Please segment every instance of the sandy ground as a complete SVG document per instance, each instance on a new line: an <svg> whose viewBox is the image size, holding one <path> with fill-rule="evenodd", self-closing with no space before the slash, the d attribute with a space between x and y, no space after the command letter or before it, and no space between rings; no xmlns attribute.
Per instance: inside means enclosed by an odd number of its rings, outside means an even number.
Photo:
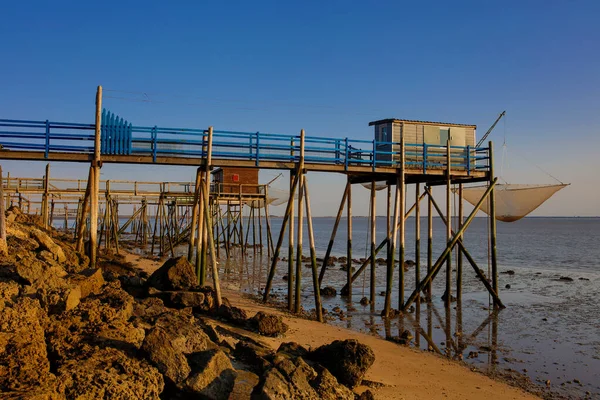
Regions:
<svg viewBox="0 0 600 400"><path fill-rule="evenodd" d="M329 343L337 339L356 339L372 348L376 357L375 363L367 372L366 379L384 384L384 388L372 389L377 399L492 399L496 400L509 399L537 399L539 398L522 390L494 380L480 373L471 371L468 367L436 355L406 347L372 336L350 330L296 317L243 296L239 292L223 289L223 296L227 297L233 305L245 309L250 317L259 310L281 315L290 328L283 338L253 337L277 349L282 342L296 342L306 347L314 347ZM150 273L160 266L162 262L147 259L128 253L125 260ZM245 331L245 335L254 336ZM358 391L367 389L362 387Z"/></svg>

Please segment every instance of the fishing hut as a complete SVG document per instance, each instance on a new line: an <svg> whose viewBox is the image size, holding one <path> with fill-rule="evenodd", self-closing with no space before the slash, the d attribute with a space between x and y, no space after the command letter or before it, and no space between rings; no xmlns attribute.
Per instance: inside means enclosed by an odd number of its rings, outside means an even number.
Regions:
<svg viewBox="0 0 600 400"><path fill-rule="evenodd" d="M268 205L271 201L268 185L258 185L258 172L263 169L289 171L290 185L280 231L273 234L277 241L267 240L270 264L263 296L268 301L277 269L287 267L287 299L290 310L300 312L302 283L304 220L307 224L316 319L323 321L320 289L326 280L328 260L345 210L347 229L346 245L347 275L342 294L351 298L353 282L363 274L368 274L371 310L375 313L376 257L385 248L385 301L381 314L385 317L393 316L392 293L398 292L397 310L404 313L415 303L432 296L432 282L443 271L447 311L454 296L461 302L463 265L471 266L498 309L503 307L499 294L496 254L495 185L492 142L477 147L475 125L395 119L373 121L374 137L368 140L311 136L302 131L292 135L217 130L212 127L196 129L135 125L102 108L102 87L96 92L96 118L94 123L0 120L0 159L74 162L90 164L88 179L79 189L77 236L78 244L88 239L91 265L95 267L99 241L104 231L118 232L122 227L115 215L113 198L127 193L116 193L114 183L104 183L103 197L99 171L105 163L191 166L196 168L196 182L185 183L180 191L164 186L158 191L153 231L155 236L167 241L164 246L173 247L176 230L187 232L188 259L195 263L199 284L205 284L209 270L220 303L218 251L224 241L227 250L235 243L246 249L251 221L241 215L244 206L263 211L270 237ZM311 204L307 182L311 172L325 172L345 180L346 184L324 258L317 261L312 221ZM366 184L370 189L370 256L362 263L353 260L352 193L354 184ZM491 275L486 277L462 242L463 235L484 203L488 203ZM481 181L487 186L470 213L465 216L462 203L463 185ZM385 238L376 238L376 190L382 187L387 190ZM433 218L435 212L446 226L444 251L433 254ZM414 287L406 287L404 266L406 250L415 247ZM415 213L415 243L406 243L406 219ZM52 189L47 175L40 189L47 200L42 205L44 215L48 215L48 201ZM431 191L436 185L445 188L445 205L441 208ZM458 189L458 215L452 216L452 188L455 184ZM239 205L237 215L223 215L222 208L227 202ZM185 217L164 208L175 201L187 210ZM287 260L281 261L283 241L287 235ZM407 188L414 184L415 199L407 199ZM421 260L421 246L427 246L427 260ZM398 281L394 281L395 261L399 262ZM421 216L427 214L427 227L421 227ZM99 215L102 200L105 205L104 218ZM141 195L134 189L132 197Z"/></svg>

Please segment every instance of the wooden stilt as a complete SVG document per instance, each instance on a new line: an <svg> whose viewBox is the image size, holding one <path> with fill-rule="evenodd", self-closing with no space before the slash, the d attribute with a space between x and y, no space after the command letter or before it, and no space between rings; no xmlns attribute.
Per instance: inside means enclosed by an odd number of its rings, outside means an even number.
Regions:
<svg viewBox="0 0 600 400"><path fill-rule="evenodd" d="M201 168L199 167L196 172L195 188L194 197L194 202L192 208L192 218L190 226L190 230L188 246L188 261L192 262L194 251L196 236L196 228L198 219L199 209L199 198L201 179Z"/></svg>
<svg viewBox="0 0 600 400"><path fill-rule="evenodd" d="M447 177L446 186L446 242L448 243L451 238L452 227L451 202L452 199L451 194L451 153L450 140L447 141L446 158L446 179ZM452 302L452 253L451 251L447 253L446 268L446 279L445 302L448 309Z"/></svg>
<svg viewBox="0 0 600 400"><path fill-rule="evenodd" d="M65 204L64 207L64 229L65 233L68 232L68 221L69 211L68 204Z"/></svg>
<svg viewBox="0 0 600 400"><path fill-rule="evenodd" d="M306 213L308 228L308 232L311 260L313 284L313 289L315 300L316 317L319 322L323 322L322 307L321 303L320 288L318 277L318 272L313 228L311 208L308 187L305 176L304 178L304 188Z"/></svg>
<svg viewBox="0 0 600 400"><path fill-rule="evenodd" d="M419 199L420 193L420 184L416 182L415 187L415 244L415 282L420 282L420 274L421 252L420 244L421 226L420 203ZM416 303L419 304L419 302Z"/></svg>
<svg viewBox="0 0 600 400"><path fill-rule="evenodd" d="M299 314L301 305L301 287L303 248L303 206L304 176L301 171L299 174L299 178L297 211L298 215L297 228L297 237L296 260L295 286L294 305L294 312Z"/></svg>
<svg viewBox="0 0 600 400"><path fill-rule="evenodd" d="M431 270L423 280L418 284L416 289L413 292L402 308L402 311L406 311L414 301L421 291L427 284L439 271L444 262L447 258L448 253L452 251L452 249L464 232L470 224L483 203L497 182L496 178L484 193L482 197L476 205L471 213L467 218L463 226L453 237L449 242L443 252L433 266Z"/></svg>
<svg viewBox="0 0 600 400"><path fill-rule="evenodd" d="M44 177L44 189L42 203L42 219L44 228L48 229L49 227L49 188L49 183L50 165L49 162L46 166L46 171Z"/></svg>
<svg viewBox="0 0 600 400"><path fill-rule="evenodd" d="M263 297L263 301L267 302L268 298L272 285L276 269L277 261L281 247L283 243L284 235L286 230L286 226L288 226L288 221L292 216L292 210L294 199L294 194L296 189L298 185L298 178L296 178L293 183L291 188L289 197L285 213L283 218L280 232L277 244L275 248L271 266L269 273L265 290Z"/></svg>
<svg viewBox="0 0 600 400"><path fill-rule="evenodd" d="M90 268L96 268L97 258L97 235L98 213L98 204L99 202L98 195L100 179L100 169L101 157L100 153L101 149L100 143L101 139L101 132L102 92L102 87L98 86L97 90L96 101L95 135L94 142L94 158L92 164L93 176L93 185L90 192L90 205L91 209L90 216Z"/></svg>
<svg viewBox="0 0 600 400"><path fill-rule="evenodd" d="M394 203L394 220L392 226L392 234L389 255L387 265L386 285L385 302L383 313L384 317L388 319L391 308L391 295L393 287L393 273L395 265L395 246L397 241L398 227L398 222L400 210L400 177L397 177L395 188L396 188Z"/></svg>
<svg viewBox="0 0 600 400"><path fill-rule="evenodd" d="M491 253L492 281L492 287L497 294L499 290L498 281L497 258L496 222L496 212L495 191L492 185L492 189L490 193L489 202L490 237ZM495 179L494 174L494 165L493 144L490 140L489 147L490 182ZM501 305L496 303L495 301L494 306L498 307Z"/></svg>
<svg viewBox="0 0 600 400"><path fill-rule="evenodd" d="M259 201L258 212L258 224L259 230L258 234L259 240L259 247L260 253L262 256L263 250L263 239L262 222L261 211L260 200L257 201Z"/></svg>
<svg viewBox="0 0 600 400"><path fill-rule="evenodd" d="M433 266L433 220L432 199L428 187L426 187L426 191L428 194L428 226L427 249L427 272L429 273ZM432 286L431 281L428 282L426 291L428 299L431 299L432 293Z"/></svg>
<svg viewBox="0 0 600 400"><path fill-rule="evenodd" d="M301 284L303 253L303 206L304 178L304 156L305 134L304 130L301 130L300 137L300 151L298 167L298 180L299 178L297 211L298 215L297 228L297 240L296 263L295 286L295 296L294 309L295 313L299 313L301 304Z"/></svg>
<svg viewBox="0 0 600 400"><path fill-rule="evenodd" d="M4 203L4 187L2 179L2 169L0 165L0 254L4 255L8 255L7 239L6 220L5 210Z"/></svg>
<svg viewBox="0 0 600 400"><path fill-rule="evenodd" d="M405 237L406 217L400 219L399 236L399 289L398 308L401 309L404 302L405 293L404 295L405 287L404 277L405 255ZM400 163L399 178L400 212L399 210L400 216L405 216L406 193L405 170L405 157L404 138L401 136L400 145Z"/></svg>
<svg viewBox="0 0 600 400"><path fill-rule="evenodd" d="M453 237L458 237L456 244L460 247L459 248L460 252L465 255L465 257L473 268L475 272L478 277L482 282L496 303L497 302L499 304L499 308L504 308L504 306L500 300L496 291L492 287L485 276L481 271L474 260L464 246L462 242L463 234L467 227L463 227L466 223L462 224L457 235L454 231L450 231ZM433 206L435 207L442 222L442 223L447 224L447 221L444 216L441 209L433 199L432 200Z"/></svg>
<svg viewBox="0 0 600 400"><path fill-rule="evenodd" d="M348 175L347 180L348 189L347 202L347 266L347 281L346 285L347 291L347 295L351 301L352 295L352 195L352 188L350 178Z"/></svg>
<svg viewBox="0 0 600 400"><path fill-rule="evenodd" d="M209 126L208 131L205 166L204 171L204 190L207 200L205 206L205 212L211 212L210 193L210 171L212 168L212 154L213 132L213 127ZM209 249L208 236L213 237L212 224L205 223L203 224L202 243L202 256L200 265L201 275L200 284L203 285L206 279L207 265L207 252ZM214 239L213 244L210 248L210 251L214 251ZM210 256L214 259L217 257L215 253ZM208 214L211 218L208 219L212 221L212 214Z"/></svg>
<svg viewBox="0 0 600 400"><path fill-rule="evenodd" d="M358 270L353 274L352 278L352 282L354 282L366 268L370 265L371 257L369 256L362 264ZM386 238L380 243L376 249L375 256L386 246L388 239ZM414 204L404 215L404 219L406 220L413 210L415 206ZM344 286L341 291L342 296L347 294L347 286ZM426 193L424 193L419 197L419 201L420 200L425 197Z"/></svg>
<svg viewBox="0 0 600 400"><path fill-rule="evenodd" d="M213 285L215 292L215 298L217 308L222 304L220 284L219 276L218 271L218 263L216 259L216 254L214 246L214 239L212 235L207 235L207 243L211 260L211 272L213 280ZM203 188L202 193L203 198L202 205L204 209L204 213L205 226L212 226L211 216L210 211L208 207L209 203L209 195L208 191Z"/></svg>
<svg viewBox="0 0 600 400"><path fill-rule="evenodd" d="M346 201L350 186L349 181L346 185L340 204L332 232L325 255L322 267L319 276L319 285L321 285L330 257L338 227L340 222Z"/></svg>
<svg viewBox="0 0 600 400"><path fill-rule="evenodd" d="M459 251L457 255L457 271L456 294L458 305L459 309L462 301L462 290L463 268L463 263L462 252ZM458 210L458 228L460 229L462 226L464 217L463 212L463 184L459 182L458 193L458 199L459 203ZM462 242L462 235L460 239Z"/></svg>
<svg viewBox="0 0 600 400"><path fill-rule="evenodd" d="M372 313L375 309L376 289L376 264L375 255L376 245L375 246L376 235L376 181L372 180L371 184L370 197L370 203L371 207L370 212L371 217L370 224L370 255L371 260L370 283L370 309Z"/></svg>
<svg viewBox="0 0 600 400"><path fill-rule="evenodd" d="M391 186L390 182L387 182L387 196L386 219L386 237L387 241L386 248L386 261L390 256L391 243L391 239L392 231L391 233L392 215L392 195Z"/></svg>
<svg viewBox="0 0 600 400"><path fill-rule="evenodd" d="M274 251L271 230L270 217L269 212L268 205L269 207L268 192L268 186L265 186L265 217L267 232L267 246L269 250L268 256L270 260L270 258Z"/></svg>
<svg viewBox="0 0 600 400"><path fill-rule="evenodd" d="M291 214L288 223L288 280L288 310L293 311L294 270L294 205L292 200L290 211ZM292 191L293 182L297 182L299 174L290 172L290 193L292 197L295 192L295 186ZM292 148L293 146L293 140L292 142Z"/></svg>

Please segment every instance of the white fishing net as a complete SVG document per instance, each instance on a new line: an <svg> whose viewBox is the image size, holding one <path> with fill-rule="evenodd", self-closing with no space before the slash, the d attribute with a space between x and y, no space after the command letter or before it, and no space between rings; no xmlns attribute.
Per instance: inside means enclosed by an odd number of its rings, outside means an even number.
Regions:
<svg viewBox="0 0 600 400"><path fill-rule="evenodd" d="M378 191L382 190L387 188L387 182L383 181L381 182L375 182L375 190ZM362 186L370 190L372 186L372 183L370 182L366 182L368 183L361 183Z"/></svg>
<svg viewBox="0 0 600 400"><path fill-rule="evenodd" d="M286 204L289 199L289 190L285 190L276 188L269 186L268 190L267 201L268 206L278 206L284 204ZM264 208L264 199L258 199L256 200L251 200L245 201L245 204L255 208ZM294 199L296 199L298 195L294 195Z"/></svg>
<svg viewBox="0 0 600 400"><path fill-rule="evenodd" d="M511 222L516 221L524 217L533 211L545 202L554 194L568 184L541 185L509 184L498 184L494 187L496 203L496 219L505 222ZM463 198L473 205L476 205L486 190L488 186L476 186L463 188ZM489 215L489 202L485 201L480 209Z"/></svg>

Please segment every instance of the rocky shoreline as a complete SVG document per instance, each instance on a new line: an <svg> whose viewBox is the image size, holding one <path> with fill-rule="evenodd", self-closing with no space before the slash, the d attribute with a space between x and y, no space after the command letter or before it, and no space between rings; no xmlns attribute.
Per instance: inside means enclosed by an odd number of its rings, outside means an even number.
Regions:
<svg viewBox="0 0 600 400"><path fill-rule="evenodd" d="M250 319L244 310L234 306L225 299L218 308L211 287L197 287L193 268L184 258L170 259L150 276L111 254L102 254L98 270L91 270L86 256L76 252L69 237L40 227L38 219L11 208L7 213L7 254L0 257L0 390L3 398L17 399L112 398L174 399L195 397L213 399L243 398L254 399L337 399L374 398L370 391L353 392L375 360L373 350L356 340L337 340L310 350L294 342L282 343L276 351L250 335L254 332L266 336L283 336L288 328L280 316L260 311Z"/></svg>

